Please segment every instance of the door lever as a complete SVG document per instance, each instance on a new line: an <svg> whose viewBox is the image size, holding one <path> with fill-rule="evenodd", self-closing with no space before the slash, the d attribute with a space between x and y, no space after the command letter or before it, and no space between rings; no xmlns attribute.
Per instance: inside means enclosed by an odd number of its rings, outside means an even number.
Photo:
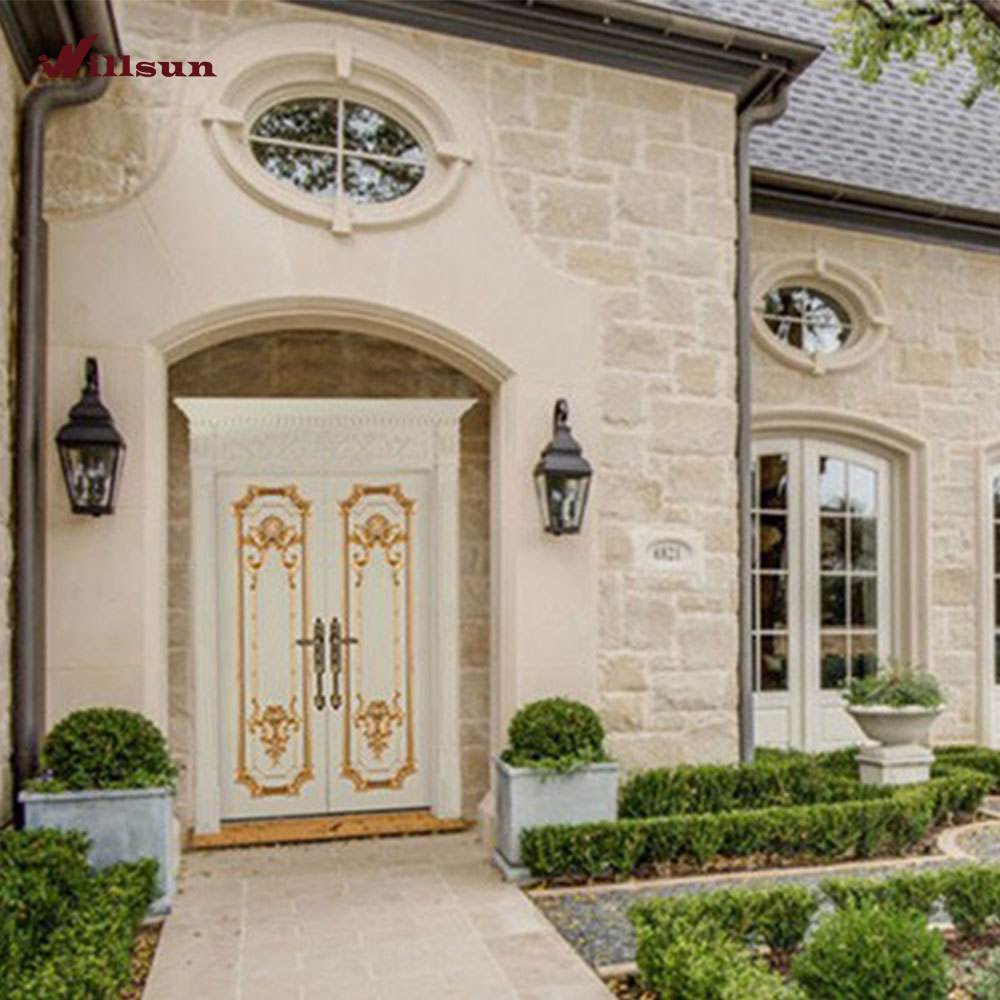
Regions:
<svg viewBox="0 0 1000 1000"><path fill-rule="evenodd" d="M342 671L343 647L350 644L358 644L358 639L343 634L342 627L338 619L335 615L330 621L329 640L330 668L332 680L332 693L330 699L330 705L336 711L342 706L343 700L340 690L340 680Z"/></svg>
<svg viewBox="0 0 1000 1000"><path fill-rule="evenodd" d="M313 624L312 638L301 638L296 640L296 644L303 647L311 646L313 654L313 666L315 674L316 692L314 696L314 704L318 711L324 707L325 700L323 692L323 675L325 668L325 628L322 618L316 617Z"/></svg>

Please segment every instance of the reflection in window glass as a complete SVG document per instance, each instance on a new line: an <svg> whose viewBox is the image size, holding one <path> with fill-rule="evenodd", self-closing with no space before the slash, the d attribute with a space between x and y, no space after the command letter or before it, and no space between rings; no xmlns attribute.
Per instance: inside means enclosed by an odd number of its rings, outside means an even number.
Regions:
<svg viewBox="0 0 1000 1000"><path fill-rule="evenodd" d="M754 688L759 691L787 691L789 682L789 626L788 605L789 563L789 517L787 509L788 455L777 453L759 456L755 461L752 474L754 503L753 516L753 632Z"/></svg>
<svg viewBox="0 0 1000 1000"><path fill-rule="evenodd" d="M820 600L821 686L826 689L843 687L853 678L865 676L874 670L877 658L879 618L878 611L878 484L875 470L863 464L822 456L819 460L819 490L820 568L819 578Z"/></svg>
<svg viewBox="0 0 1000 1000"><path fill-rule="evenodd" d="M850 316L844 307L832 297L823 292L809 286L781 286L766 293L761 307L764 321L777 339L808 354L830 354L844 347L850 338L852 327Z"/></svg>
<svg viewBox="0 0 1000 1000"><path fill-rule="evenodd" d="M250 148L257 162L272 175L304 192L322 197L334 197L342 193L358 204L382 203L400 198L411 192L424 177L427 167L426 153L414 135L396 120L375 108L342 99L305 98L280 102L261 114L249 130Z"/></svg>

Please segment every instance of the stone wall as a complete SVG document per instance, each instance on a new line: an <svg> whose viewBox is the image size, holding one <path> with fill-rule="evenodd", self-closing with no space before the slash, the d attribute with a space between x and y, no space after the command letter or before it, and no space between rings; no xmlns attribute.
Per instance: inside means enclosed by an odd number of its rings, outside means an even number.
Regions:
<svg viewBox="0 0 1000 1000"><path fill-rule="evenodd" d="M599 293L595 321L603 342L603 365L595 375L602 397L602 438L582 442L598 466L594 506L587 530L601 533L599 663L580 666L599 673L599 699L614 750L627 764L733 758L736 752L737 550L735 447L736 430L733 284L735 209L732 183L735 113L731 95L380 23L342 18L346 22L402 42L447 73L485 121L492 139L493 160L475 168L494 170L500 194L526 237L525 253L572 276ZM140 190L167 156L180 108L178 80L115 80L105 101L80 110L71 123L55 123L50 135L49 208L56 216L113 205ZM212 42L261 20L331 17L289 4L221 0L115 0L124 48L136 58L204 59ZM681 525L704 538L705 576L699 583L645 574L638 568L633 529L654 525ZM572 352L574 330L552 330Z"/></svg>
<svg viewBox="0 0 1000 1000"><path fill-rule="evenodd" d="M978 678L981 674L980 625L980 564L979 525L984 449L1000 443L1000 352L994 327L1000 310L1000 260L996 256L756 217L753 224L754 270L788 255L819 252L845 263L873 280L884 296L891 321L890 335L879 351L858 368L817 377L792 370L758 347L754 353L754 404L821 407L849 414L868 416L925 440L929 469L929 534L927 558L930 581L930 647L928 663L947 688L948 711L934 731L936 739L970 741L978 738Z"/></svg>
<svg viewBox="0 0 1000 1000"><path fill-rule="evenodd" d="M4 40L0 39L0 824L9 819L11 799L11 779L9 763L12 748L11 735L11 592L10 579L12 570L11 515L12 467L10 398L11 368L11 347L14 335L16 266L15 255L17 196L16 190L19 111L20 100L24 90L20 76Z"/></svg>
<svg viewBox="0 0 1000 1000"><path fill-rule="evenodd" d="M460 462L460 704L463 810L471 818L488 785L489 695L489 394L446 364L406 347L356 333L296 332L261 335L227 342L192 355L170 368L169 397L192 396L357 397L404 397L477 398L480 402L462 418ZM170 745L183 771L178 798L184 820L191 819L191 753L193 742L193 678L190 671L189 622L189 466L187 424L179 410L171 405L169 420L170 533L169 638Z"/></svg>

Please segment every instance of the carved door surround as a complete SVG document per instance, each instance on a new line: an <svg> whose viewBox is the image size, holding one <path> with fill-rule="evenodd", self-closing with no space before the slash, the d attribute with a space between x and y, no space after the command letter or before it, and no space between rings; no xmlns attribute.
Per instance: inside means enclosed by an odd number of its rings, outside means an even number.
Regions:
<svg viewBox="0 0 1000 1000"><path fill-rule="evenodd" d="M216 832L222 818L238 815L274 815L429 805L440 818L459 817L461 800L458 719L458 483L459 419L474 400L376 399L185 399L175 401L190 422L192 643L195 696L195 830ZM316 625L323 630L322 660L339 665L342 703L332 724L333 675L325 673L325 707L318 711L316 646L293 651L292 636L310 641ZM279 674L262 677L256 635L242 625L265 613L269 601L279 637L259 635L272 646L266 663L282 662ZM365 688L376 648L384 675L379 687ZM325 644L334 627L343 641L366 629L368 642ZM323 792L327 761L333 775ZM241 622L237 639L231 621Z"/></svg>

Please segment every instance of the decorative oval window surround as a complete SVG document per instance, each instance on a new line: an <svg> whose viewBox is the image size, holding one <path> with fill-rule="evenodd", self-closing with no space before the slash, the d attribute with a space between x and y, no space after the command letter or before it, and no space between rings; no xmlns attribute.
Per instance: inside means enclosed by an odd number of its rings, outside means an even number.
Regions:
<svg viewBox="0 0 1000 1000"><path fill-rule="evenodd" d="M847 265L818 253L777 260L758 273L753 284L753 334L759 346L788 366L817 375L846 370L863 363L884 343L889 331L888 315L882 294L870 279Z"/></svg>
<svg viewBox="0 0 1000 1000"><path fill-rule="evenodd" d="M373 36L344 31L310 33L308 42L262 57L259 50L249 54L213 105L202 113L216 155L240 186L270 207L301 220L327 225L335 235L348 235L356 228L389 226L415 220L441 207L456 189L474 155L460 125L445 106L444 87L410 53Z"/></svg>

